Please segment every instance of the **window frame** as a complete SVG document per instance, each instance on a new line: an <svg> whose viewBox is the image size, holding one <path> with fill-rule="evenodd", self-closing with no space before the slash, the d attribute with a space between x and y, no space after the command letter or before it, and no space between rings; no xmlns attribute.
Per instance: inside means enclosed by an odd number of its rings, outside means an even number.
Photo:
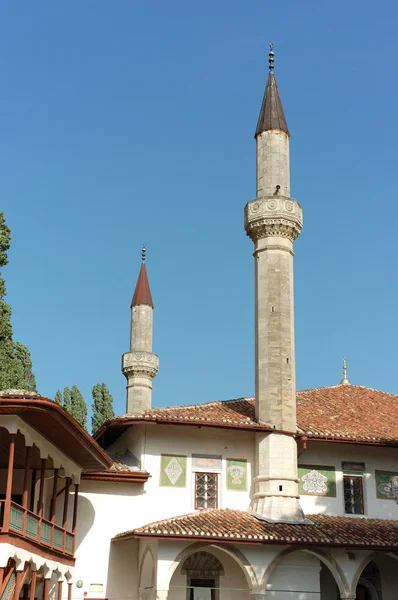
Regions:
<svg viewBox="0 0 398 600"><path fill-rule="evenodd" d="M204 510L208 508L219 508L219 481L220 473L216 472L198 471L193 472L194 478L194 510ZM214 477L215 481L215 506L210 506L212 507L207 506L199 507L198 502L197 485L198 487L197 478L198 476L202 476L204 475Z"/></svg>
<svg viewBox="0 0 398 600"><path fill-rule="evenodd" d="M365 490L363 473L355 472L357 473L343 472L343 493L344 513L345 515L360 516L365 516ZM356 480L360 482L361 492L361 506L362 512L358 512L354 511L355 506L358 502L351 503L352 510L348 511L347 509L346 496L346 488L345 484L346 480L352 480ZM354 484L350 481L350 487L353 491Z"/></svg>

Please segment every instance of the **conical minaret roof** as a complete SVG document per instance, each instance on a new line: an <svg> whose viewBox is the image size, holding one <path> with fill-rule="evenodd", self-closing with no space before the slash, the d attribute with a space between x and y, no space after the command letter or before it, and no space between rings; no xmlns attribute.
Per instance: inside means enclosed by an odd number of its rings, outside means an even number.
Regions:
<svg viewBox="0 0 398 600"><path fill-rule="evenodd" d="M147 305L153 308L153 303L149 284L145 261L145 245L142 252L142 262L134 293L131 304L131 307L139 305Z"/></svg>
<svg viewBox="0 0 398 600"><path fill-rule="evenodd" d="M262 131L275 130L280 130L286 132L289 136L289 131L285 117L281 100L274 73L274 55L272 44L269 55L269 74L264 95L255 135L256 138Z"/></svg>

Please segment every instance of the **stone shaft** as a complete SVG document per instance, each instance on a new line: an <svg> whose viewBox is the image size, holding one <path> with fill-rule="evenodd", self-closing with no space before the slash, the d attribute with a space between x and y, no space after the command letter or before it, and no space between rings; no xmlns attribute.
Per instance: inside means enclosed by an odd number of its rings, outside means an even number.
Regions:
<svg viewBox="0 0 398 600"><path fill-rule="evenodd" d="M290 196L290 175L289 152L289 136L286 132L278 130L270 130L263 132L257 136L256 158L257 162L257 198L276 195L277 190L276 186L280 185L278 194L288 197Z"/></svg>
<svg viewBox="0 0 398 600"><path fill-rule="evenodd" d="M153 310L151 306L145 305L138 305L136 306L132 306L131 311L131 324L130 347L131 351L137 350L141 351L152 352L153 321Z"/></svg>
<svg viewBox="0 0 398 600"><path fill-rule="evenodd" d="M277 236L261 238L257 241L254 254L255 260L255 318L257 323L255 344L256 362L256 415L258 419L280 430L294 431L296 424L295 375L293 296L293 256L291 240Z"/></svg>

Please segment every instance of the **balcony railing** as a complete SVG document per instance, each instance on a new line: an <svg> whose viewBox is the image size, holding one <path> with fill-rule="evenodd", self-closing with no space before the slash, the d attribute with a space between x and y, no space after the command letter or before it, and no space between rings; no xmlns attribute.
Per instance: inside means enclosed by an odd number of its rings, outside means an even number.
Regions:
<svg viewBox="0 0 398 600"><path fill-rule="evenodd" d="M11 501L9 520L8 524L4 520L6 500L0 500L0 533L8 530L24 538L38 542L44 546L54 550L60 551L66 554L73 556L74 552L74 535L67 530L54 524L17 504Z"/></svg>

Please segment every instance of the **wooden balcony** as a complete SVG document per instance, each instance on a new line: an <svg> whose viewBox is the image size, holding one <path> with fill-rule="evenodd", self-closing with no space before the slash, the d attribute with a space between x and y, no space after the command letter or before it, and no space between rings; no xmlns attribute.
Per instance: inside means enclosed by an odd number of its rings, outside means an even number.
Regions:
<svg viewBox="0 0 398 600"><path fill-rule="evenodd" d="M2 534L10 534L39 545L48 550L62 553L72 558L74 554L75 535L72 532L49 521L14 502L10 502L10 506L8 511L6 500L0 500L0 544L1 542Z"/></svg>

